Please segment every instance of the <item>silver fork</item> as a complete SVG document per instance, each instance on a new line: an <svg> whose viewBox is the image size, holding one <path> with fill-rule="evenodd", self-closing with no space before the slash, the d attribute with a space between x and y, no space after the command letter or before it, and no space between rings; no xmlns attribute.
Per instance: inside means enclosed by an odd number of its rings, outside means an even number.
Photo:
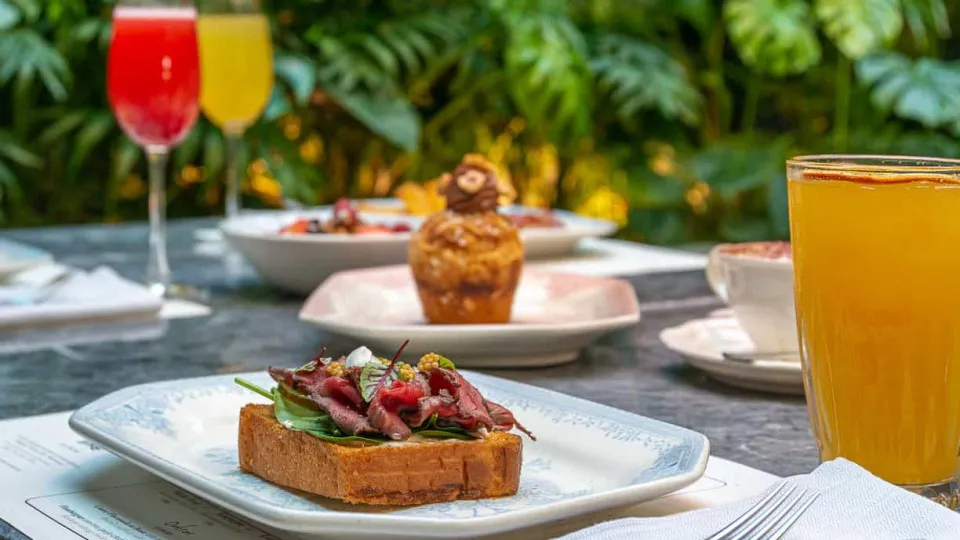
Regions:
<svg viewBox="0 0 960 540"><path fill-rule="evenodd" d="M739 540L743 539L758 540L777 540L787 532L820 494L801 487L783 482L738 518L712 536L707 540Z"/></svg>

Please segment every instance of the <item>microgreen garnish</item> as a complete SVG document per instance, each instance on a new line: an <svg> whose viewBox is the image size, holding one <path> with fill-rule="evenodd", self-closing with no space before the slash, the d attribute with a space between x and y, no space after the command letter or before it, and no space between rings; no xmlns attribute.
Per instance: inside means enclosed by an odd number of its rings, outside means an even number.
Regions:
<svg viewBox="0 0 960 540"><path fill-rule="evenodd" d="M452 361L445 357L441 355L436 355L439 357L438 362L438 367L451 370L456 370L456 366Z"/></svg>
<svg viewBox="0 0 960 540"><path fill-rule="evenodd" d="M314 371L321 362L321 360L326 351L326 346L320 348L320 352L310 361L294 370L296 373L310 372Z"/></svg>
<svg viewBox="0 0 960 540"><path fill-rule="evenodd" d="M401 377L397 365L397 361L410 340L408 338L399 348L394 355L390 363L385 365L380 362L369 362L364 365L358 379L361 395L366 402L370 402L381 388L391 385Z"/></svg>

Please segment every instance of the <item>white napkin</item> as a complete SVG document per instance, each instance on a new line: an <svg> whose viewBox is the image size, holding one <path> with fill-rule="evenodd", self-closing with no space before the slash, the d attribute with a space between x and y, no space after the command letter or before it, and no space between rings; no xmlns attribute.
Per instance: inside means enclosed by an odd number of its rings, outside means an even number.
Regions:
<svg viewBox="0 0 960 540"><path fill-rule="evenodd" d="M882 480L850 461L838 459L823 464L810 474L791 477L785 481L818 491L820 495L783 538L787 540L811 539L816 540L870 539L875 540L957 540L960 536L960 514ZM607 522L564 536L563 540L633 540L640 539L701 540L715 533L744 513L762 497L766 493L733 504L657 518L630 518Z"/></svg>
<svg viewBox="0 0 960 540"><path fill-rule="evenodd" d="M69 323L97 319L122 319L132 317L144 318L157 315L162 306L162 300L152 295L146 287L122 277L110 268L100 267L88 272L69 268L57 281L50 281L49 276L57 276L62 267L54 272L54 264L47 268L36 267L23 271L22 276L13 276L7 282L0 284L0 328Z"/></svg>

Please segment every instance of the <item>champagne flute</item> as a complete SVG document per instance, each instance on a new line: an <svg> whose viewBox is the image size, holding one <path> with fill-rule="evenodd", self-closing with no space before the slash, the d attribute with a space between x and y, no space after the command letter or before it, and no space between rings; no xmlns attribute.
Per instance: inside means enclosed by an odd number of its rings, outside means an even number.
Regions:
<svg viewBox="0 0 960 540"><path fill-rule="evenodd" d="M145 150L149 164L149 255L146 281L151 292L160 297L166 296L170 283L170 270L166 250L165 225L166 218L165 175L170 150L184 139L196 122L199 112L200 77L196 33L196 11L192 0L121 0L114 10L112 35L108 56L107 76L108 98L119 125L129 137Z"/></svg>
<svg viewBox="0 0 960 540"><path fill-rule="evenodd" d="M228 218L238 215L241 207L240 198L238 151L244 133L263 113L272 90L274 81L271 37L268 19L261 13L259 0L201 0L198 30L203 85L200 99L201 107L207 118L222 130L227 141L226 214Z"/></svg>

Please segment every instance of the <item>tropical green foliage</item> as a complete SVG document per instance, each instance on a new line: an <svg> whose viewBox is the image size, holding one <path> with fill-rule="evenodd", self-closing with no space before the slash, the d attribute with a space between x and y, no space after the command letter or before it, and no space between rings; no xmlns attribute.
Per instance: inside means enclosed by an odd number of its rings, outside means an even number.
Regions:
<svg viewBox="0 0 960 540"><path fill-rule="evenodd" d="M403 181L426 182L452 167L465 152L482 152L505 171L525 203L562 206L622 220L625 236L655 242L782 237L787 234L784 161L789 154L836 151L960 156L960 65L949 61L960 49L950 33L960 9L939 0L279 0L268 4L275 41L277 86L264 118L247 136L244 147L247 205L318 204L343 196L387 196ZM110 3L99 0L0 0L0 225L139 219L145 214L142 153L117 129L105 97L105 57L110 35ZM169 212L175 216L221 212L225 143L217 130L203 120L173 157Z"/></svg>

